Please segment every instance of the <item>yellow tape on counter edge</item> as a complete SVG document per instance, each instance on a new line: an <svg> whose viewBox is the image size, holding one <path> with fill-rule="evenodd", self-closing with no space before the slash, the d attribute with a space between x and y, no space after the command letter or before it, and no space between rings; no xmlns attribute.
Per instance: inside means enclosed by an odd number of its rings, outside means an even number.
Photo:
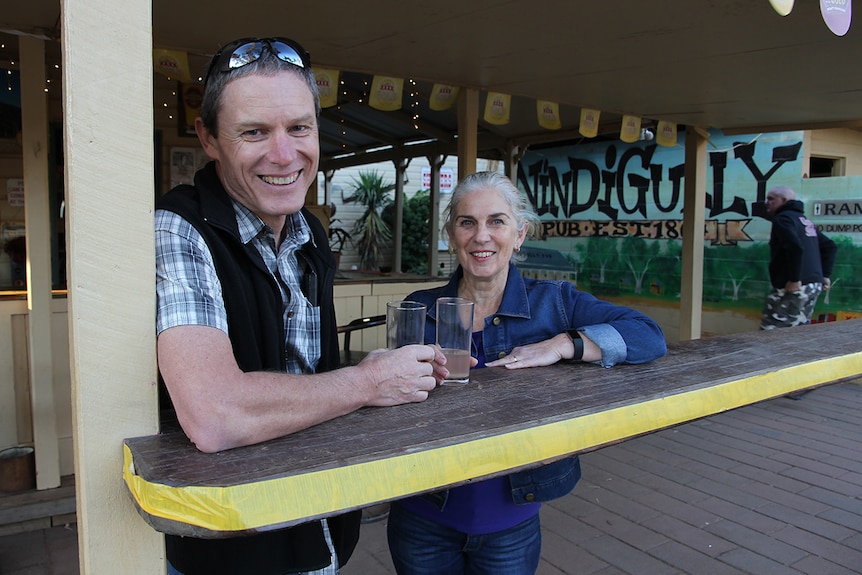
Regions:
<svg viewBox="0 0 862 575"><path fill-rule="evenodd" d="M149 515L216 531L241 531L317 518L453 484L577 452L778 396L803 388L862 374L862 352L791 367L764 374L585 416L449 446L406 454L395 457L247 484L224 487L174 487L147 481L135 474L131 451L124 445L124 479L137 504Z"/></svg>

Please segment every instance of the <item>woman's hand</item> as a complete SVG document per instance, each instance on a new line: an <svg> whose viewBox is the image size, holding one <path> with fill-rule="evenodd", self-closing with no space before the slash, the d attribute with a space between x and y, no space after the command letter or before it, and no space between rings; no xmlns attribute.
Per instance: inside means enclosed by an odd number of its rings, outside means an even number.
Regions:
<svg viewBox="0 0 862 575"><path fill-rule="evenodd" d="M574 346L572 338L569 334L563 333L538 343L515 347L510 354L500 359L485 364L489 367L503 366L509 369L516 369L551 365L563 359L571 359L574 355ZM584 344L584 350L583 361L595 361L601 359L601 351L596 344L581 334Z"/></svg>

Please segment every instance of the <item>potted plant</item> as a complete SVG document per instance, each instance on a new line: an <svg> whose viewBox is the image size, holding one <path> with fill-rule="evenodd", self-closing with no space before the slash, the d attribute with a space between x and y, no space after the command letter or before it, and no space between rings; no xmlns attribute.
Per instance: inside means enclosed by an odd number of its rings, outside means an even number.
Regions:
<svg viewBox="0 0 862 575"><path fill-rule="evenodd" d="M396 188L394 183L386 182L381 174L376 171L359 172L359 176L353 180L353 193L343 200L348 203L355 202L364 206L365 210L361 216L354 225L352 232L360 238L355 243L359 251L361 264L364 269L373 270L377 269L382 258L381 252L386 243L391 237L391 230L382 217L382 210L393 202L390 193Z"/></svg>
<svg viewBox="0 0 862 575"><path fill-rule="evenodd" d="M335 258L337 270L339 268L342 250L347 242L352 243L352 238L349 232L336 224L342 221L334 217L336 212L336 207L334 203L330 203L330 216L328 234L330 248Z"/></svg>
<svg viewBox="0 0 862 575"><path fill-rule="evenodd" d="M348 242L352 242L352 236L344 229L336 226L332 226L332 223L340 221L336 219L330 221L329 236L330 249L333 253L341 253L345 244Z"/></svg>

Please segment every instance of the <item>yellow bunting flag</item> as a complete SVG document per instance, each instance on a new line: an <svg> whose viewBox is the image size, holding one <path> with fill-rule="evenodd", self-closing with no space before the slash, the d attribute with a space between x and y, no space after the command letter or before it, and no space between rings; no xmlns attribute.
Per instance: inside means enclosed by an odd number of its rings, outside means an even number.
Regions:
<svg viewBox="0 0 862 575"><path fill-rule="evenodd" d="M321 108L328 108L337 105L339 88L338 84L339 78L339 71L334 69L313 68L315 78L318 89Z"/></svg>
<svg viewBox="0 0 862 575"><path fill-rule="evenodd" d="M674 147L677 143L677 125L672 122L662 120L658 122L656 132L656 142L660 145L667 147Z"/></svg>
<svg viewBox="0 0 862 575"><path fill-rule="evenodd" d="M537 103L537 110L538 122L541 127L551 130L557 130L561 128L561 122L559 112L559 105L555 102L538 100Z"/></svg>
<svg viewBox="0 0 862 575"><path fill-rule="evenodd" d="M373 108L383 111L394 111L400 109L402 104L403 85L404 79L398 78L375 75L372 82L371 92L369 96L369 105Z"/></svg>
<svg viewBox="0 0 862 575"><path fill-rule="evenodd" d="M507 94L492 92L487 93L484 115L484 119L487 123L495 125L505 125L509 123L510 115L511 96Z"/></svg>
<svg viewBox="0 0 862 575"><path fill-rule="evenodd" d="M460 91L460 87L435 83L432 88L429 100L429 106L431 110L438 111L448 110L457 100Z"/></svg>
<svg viewBox="0 0 862 575"><path fill-rule="evenodd" d="M592 138L597 135L600 115L600 110L582 108L580 115L579 133L585 137Z"/></svg>
<svg viewBox="0 0 862 575"><path fill-rule="evenodd" d="M641 127L641 119L642 118L630 115L623 115L620 130L620 138L623 142L630 143L636 142L640 139Z"/></svg>
<svg viewBox="0 0 862 575"><path fill-rule="evenodd" d="M155 71L178 81L185 82L191 81L189 69L187 53L183 51L159 49L153 49L153 59Z"/></svg>

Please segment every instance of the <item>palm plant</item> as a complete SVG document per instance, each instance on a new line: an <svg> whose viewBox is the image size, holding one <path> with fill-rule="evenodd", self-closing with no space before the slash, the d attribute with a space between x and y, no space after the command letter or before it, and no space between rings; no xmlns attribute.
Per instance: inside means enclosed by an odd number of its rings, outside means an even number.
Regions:
<svg viewBox="0 0 862 575"><path fill-rule="evenodd" d="M343 200L348 203L355 202L364 206L365 210L361 216L355 223L353 229L353 236L359 238L355 243L360 255L361 266L365 269L377 269L381 259L381 251L385 244L391 237L391 230L382 217L382 210L393 202L390 194L395 188L395 183L385 182L383 176L376 171L362 172L353 180L353 193Z"/></svg>

